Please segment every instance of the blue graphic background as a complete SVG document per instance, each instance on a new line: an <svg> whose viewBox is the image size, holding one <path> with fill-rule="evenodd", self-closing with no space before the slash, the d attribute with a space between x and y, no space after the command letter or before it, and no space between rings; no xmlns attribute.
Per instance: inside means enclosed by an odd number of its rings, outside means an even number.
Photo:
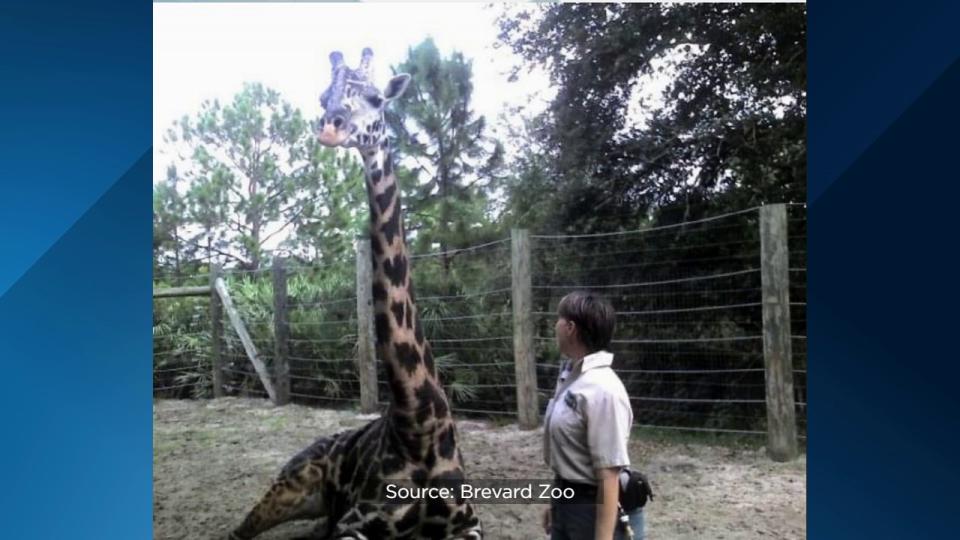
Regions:
<svg viewBox="0 0 960 540"><path fill-rule="evenodd" d="M144 2L35 3L18 1L0 3L0 119L0 244L0 354L5 374L0 403L5 438L0 446L2 538L48 538L135 539L151 537L151 125L151 4ZM959 3L930 1L919 5L813 2L809 9L809 375L808 509L810 538L944 538L954 535L951 519L957 483L958 385L960 373L954 344L958 290L954 256L959 174L955 163L960 89Z"/></svg>

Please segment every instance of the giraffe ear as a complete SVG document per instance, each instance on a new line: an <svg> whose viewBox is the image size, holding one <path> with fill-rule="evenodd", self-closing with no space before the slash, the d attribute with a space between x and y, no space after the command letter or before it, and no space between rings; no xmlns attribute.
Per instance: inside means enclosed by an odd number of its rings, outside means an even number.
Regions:
<svg viewBox="0 0 960 540"><path fill-rule="evenodd" d="M387 85L387 87L384 92L384 99L387 101L391 101L401 96L407 88L411 79L410 74L403 73L392 78Z"/></svg>

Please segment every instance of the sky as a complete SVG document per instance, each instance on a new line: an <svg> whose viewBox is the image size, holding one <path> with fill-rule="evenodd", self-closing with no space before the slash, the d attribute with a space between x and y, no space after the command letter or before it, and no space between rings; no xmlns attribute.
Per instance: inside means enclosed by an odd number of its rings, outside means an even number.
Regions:
<svg viewBox="0 0 960 540"><path fill-rule="evenodd" d="M348 65L356 66L364 46L374 49L374 78L382 88L391 75L390 67L405 60L409 49L431 36L445 58L456 49L473 61L474 86L473 107L477 114L485 116L493 134L504 127L498 118L506 106L525 106L528 111L541 109L555 93L544 71L522 72L519 82L507 82L508 70L520 62L506 47L493 48L498 31L495 19L498 10L481 3L375 3L288 4L154 3L153 88L154 180L161 180L172 157L171 149L164 146L163 135L176 119L198 112L203 101L216 98L223 102L230 101L246 82L261 82L274 89L309 118L320 116L318 96L329 82L329 52L341 49Z"/></svg>

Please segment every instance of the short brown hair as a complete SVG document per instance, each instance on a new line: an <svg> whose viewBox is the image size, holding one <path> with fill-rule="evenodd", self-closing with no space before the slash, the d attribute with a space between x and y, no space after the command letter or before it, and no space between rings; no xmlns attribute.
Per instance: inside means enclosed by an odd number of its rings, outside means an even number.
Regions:
<svg viewBox="0 0 960 540"><path fill-rule="evenodd" d="M562 298L558 306L558 312L559 316L575 323L578 330L578 334L581 341L591 353L608 348L612 338L615 326L615 312L609 301L597 294L587 291L573 291Z"/></svg>

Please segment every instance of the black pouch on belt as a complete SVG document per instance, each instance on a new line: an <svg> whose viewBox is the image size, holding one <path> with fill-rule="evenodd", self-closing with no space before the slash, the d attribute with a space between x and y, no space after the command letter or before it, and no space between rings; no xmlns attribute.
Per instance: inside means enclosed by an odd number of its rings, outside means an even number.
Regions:
<svg viewBox="0 0 960 540"><path fill-rule="evenodd" d="M640 472L629 468L625 468L620 472L619 479L620 488L619 495L620 505L624 512L629 513L639 508L643 508L648 500L654 500L654 495L648 479Z"/></svg>

